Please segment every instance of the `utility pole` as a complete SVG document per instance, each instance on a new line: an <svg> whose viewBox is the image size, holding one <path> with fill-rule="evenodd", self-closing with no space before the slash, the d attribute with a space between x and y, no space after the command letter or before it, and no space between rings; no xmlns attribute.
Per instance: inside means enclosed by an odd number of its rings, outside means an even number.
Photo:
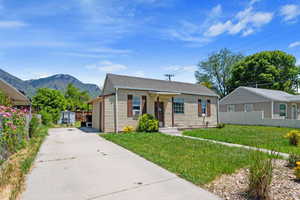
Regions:
<svg viewBox="0 0 300 200"><path fill-rule="evenodd" d="M164 74L166 75L163 75L167 77L170 82L171 80L171 78L175 76L174 74Z"/></svg>

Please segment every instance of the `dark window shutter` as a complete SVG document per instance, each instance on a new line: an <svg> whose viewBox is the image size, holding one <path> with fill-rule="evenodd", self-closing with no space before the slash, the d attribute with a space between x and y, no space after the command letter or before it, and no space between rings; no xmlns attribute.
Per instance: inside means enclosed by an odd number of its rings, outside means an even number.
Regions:
<svg viewBox="0 0 300 200"><path fill-rule="evenodd" d="M202 116L202 108L201 99L199 99L198 102L198 116Z"/></svg>
<svg viewBox="0 0 300 200"><path fill-rule="evenodd" d="M211 115L211 101L209 100L207 100L207 117L210 117Z"/></svg>
<svg viewBox="0 0 300 200"><path fill-rule="evenodd" d="M128 95L127 106L127 115L128 117L132 117L133 115L132 106L133 104L132 103L133 95Z"/></svg>
<svg viewBox="0 0 300 200"><path fill-rule="evenodd" d="M147 112L147 96L142 96L142 114L146 114Z"/></svg>

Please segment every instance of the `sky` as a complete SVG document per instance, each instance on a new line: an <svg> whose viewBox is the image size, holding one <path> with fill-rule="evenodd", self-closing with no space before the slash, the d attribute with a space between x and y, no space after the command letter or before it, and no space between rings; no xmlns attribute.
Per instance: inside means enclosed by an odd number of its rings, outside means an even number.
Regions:
<svg viewBox="0 0 300 200"><path fill-rule="evenodd" d="M213 53L223 48L227 48L237 53L248 55L265 50L281 50L294 55L300 65L300 0L232 0L228 1L214 0L63 0L21 0L0 0L0 68L24 80L41 78L60 73L73 75L80 80L87 83L93 83L102 86L106 73L111 73L154 78L165 79L164 74L175 74L174 81L195 82L194 73L199 62L204 60Z"/></svg>

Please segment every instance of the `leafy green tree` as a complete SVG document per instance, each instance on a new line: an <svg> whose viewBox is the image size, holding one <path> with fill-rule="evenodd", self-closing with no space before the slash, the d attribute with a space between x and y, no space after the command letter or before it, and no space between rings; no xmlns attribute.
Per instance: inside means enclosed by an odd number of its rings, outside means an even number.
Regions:
<svg viewBox="0 0 300 200"><path fill-rule="evenodd" d="M233 67L230 81L231 91L240 86L253 86L251 87L259 86L260 88L275 89L284 91L292 93L296 92L298 81L298 76L300 72L299 67L296 66L296 60L294 56L281 51L264 51L248 56L239 62Z"/></svg>
<svg viewBox="0 0 300 200"><path fill-rule="evenodd" d="M60 91L47 88L40 88L35 95L32 100L32 106L37 110L40 112L46 112L50 114L54 123L56 123L59 119L61 112L65 110L66 108L66 100L62 93Z"/></svg>
<svg viewBox="0 0 300 200"><path fill-rule="evenodd" d="M229 81L231 74L231 70L234 64L235 64L243 58L243 55L234 53L229 50L225 48L226 49L222 49L218 52L214 53L208 57L208 59L204 61L201 61L198 65L198 69L195 73L195 75L197 82L203 85L211 85L212 88L216 90L221 97L222 97L226 96L229 92Z"/></svg>
<svg viewBox="0 0 300 200"><path fill-rule="evenodd" d="M71 111L85 110L89 110L89 106L87 103L88 100L90 100L90 97L87 91L81 91L72 84L68 84L67 89L66 87L65 97L67 101L67 109Z"/></svg>

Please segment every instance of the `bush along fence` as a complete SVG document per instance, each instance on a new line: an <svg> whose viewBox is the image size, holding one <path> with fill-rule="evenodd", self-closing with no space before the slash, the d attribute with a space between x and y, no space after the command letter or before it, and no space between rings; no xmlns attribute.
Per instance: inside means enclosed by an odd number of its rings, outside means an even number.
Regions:
<svg viewBox="0 0 300 200"><path fill-rule="evenodd" d="M28 115L27 117L28 112L25 110L14 109L14 108L4 106L0 106L0 158L2 161L5 160L11 155L15 153L19 150L25 146L29 138L28 137L28 126L27 126L29 119Z"/></svg>
<svg viewBox="0 0 300 200"><path fill-rule="evenodd" d="M1 118L0 123L1 127L0 132L0 156L1 160L0 165L0 199L7 200L14 200L18 199L21 192L24 188L26 175L29 171L41 145L48 131L48 127L41 125L40 117L36 115L30 116L26 110L20 110L4 106L0 106L0 114Z"/></svg>

